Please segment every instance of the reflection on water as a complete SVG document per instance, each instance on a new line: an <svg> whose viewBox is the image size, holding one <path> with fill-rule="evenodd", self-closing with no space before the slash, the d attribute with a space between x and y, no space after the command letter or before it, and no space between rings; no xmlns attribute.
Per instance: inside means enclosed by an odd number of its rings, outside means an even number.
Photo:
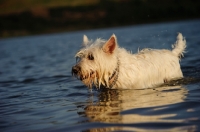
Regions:
<svg viewBox="0 0 200 132"><path fill-rule="evenodd" d="M163 106L176 103L182 102L185 97L185 94L187 94L187 90L184 88L180 86L175 86L173 87L161 87L153 89L131 90L107 90L102 92L99 96L99 102L96 104L86 106L88 107L84 110L86 111L86 115L91 118L92 121L116 122L116 121L126 123L130 122L134 122L153 121L159 121L163 120L159 118L166 117L168 116L158 116L160 117L154 116L149 117L138 115L134 115L134 111L133 113L131 113L131 109L142 108L159 106ZM119 112L122 111L125 114L119 117ZM155 111L157 110L155 107ZM126 115L129 114L128 116ZM122 118L125 117L127 118Z"/></svg>
<svg viewBox="0 0 200 132"><path fill-rule="evenodd" d="M189 91L183 86L165 86L161 87L147 89L120 90L110 89L104 89L100 92L99 97L99 101L95 103L88 104L84 110L84 114L89 118L89 122L99 122L110 123L127 124L131 124L144 123L146 122L151 123L179 123L186 122L188 119L175 119L178 113L174 110L169 111L165 112L168 106L176 104L183 102L187 95ZM120 127L120 124L118 127L100 128L92 129L89 131L97 131L126 130L143 130L133 126L131 127L124 127L126 126ZM187 126L178 127L170 129L175 131L178 130L195 130L195 125ZM142 114L142 111L149 109L148 113ZM188 109L188 111L193 111L192 109ZM198 120L197 118L193 120Z"/></svg>

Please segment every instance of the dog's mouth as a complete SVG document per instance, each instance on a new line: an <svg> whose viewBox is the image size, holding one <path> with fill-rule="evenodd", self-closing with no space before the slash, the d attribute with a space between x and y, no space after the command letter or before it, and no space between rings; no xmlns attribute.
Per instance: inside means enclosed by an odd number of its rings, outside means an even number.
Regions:
<svg viewBox="0 0 200 132"><path fill-rule="evenodd" d="M72 75L73 75L78 79L82 81L84 81L88 79L94 78L95 76L95 72L93 71L89 71L91 72L87 74L77 73L72 73Z"/></svg>
<svg viewBox="0 0 200 132"><path fill-rule="evenodd" d="M88 74L86 75L80 75L79 79L82 81L87 80L85 79L93 78L94 77L94 73L96 72L92 71Z"/></svg>
<svg viewBox="0 0 200 132"><path fill-rule="evenodd" d="M81 71L79 67L75 67L75 65L72 69L72 76L74 76L78 79L82 81L84 84L90 88L92 87L93 83L95 83L97 80L97 72L90 69L89 71Z"/></svg>

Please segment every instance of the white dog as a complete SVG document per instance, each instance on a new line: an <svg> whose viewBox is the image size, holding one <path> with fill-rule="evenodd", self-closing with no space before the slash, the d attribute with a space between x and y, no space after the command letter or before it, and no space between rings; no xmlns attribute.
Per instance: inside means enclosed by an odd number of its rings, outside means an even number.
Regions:
<svg viewBox="0 0 200 132"><path fill-rule="evenodd" d="M90 88L94 85L99 88L102 87L120 89L145 88L155 87L160 85L171 80L183 78L182 72L180 68L179 60L183 54L186 47L186 41L180 32L177 37L177 40L173 47L172 51L164 49L160 50L154 49L144 49L135 54L132 54L123 48L120 48L118 45L116 36L113 34L107 41L100 39L96 39L96 41L90 41L84 34L83 41L84 46L76 55L78 61L76 65L72 67L72 74L82 81L84 84Z"/></svg>

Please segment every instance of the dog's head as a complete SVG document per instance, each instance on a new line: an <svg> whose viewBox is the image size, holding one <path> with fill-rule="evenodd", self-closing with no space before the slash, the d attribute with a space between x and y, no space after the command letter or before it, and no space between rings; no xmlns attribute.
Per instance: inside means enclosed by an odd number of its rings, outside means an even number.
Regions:
<svg viewBox="0 0 200 132"><path fill-rule="evenodd" d="M94 85L93 84L97 87L100 87L100 85L106 86L110 86L109 81L111 81L113 75L112 75L115 71L118 63L117 52L118 46L116 37L114 34L106 41L102 39L97 39L94 41L89 41L86 35L83 36L83 43L84 47L75 55L77 61L76 65L72 67L72 74L76 76L79 79L87 86L90 88Z"/></svg>

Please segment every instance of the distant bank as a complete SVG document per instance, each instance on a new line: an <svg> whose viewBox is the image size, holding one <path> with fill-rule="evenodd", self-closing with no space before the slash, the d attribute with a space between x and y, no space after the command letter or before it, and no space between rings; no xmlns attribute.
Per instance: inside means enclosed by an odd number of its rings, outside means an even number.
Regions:
<svg viewBox="0 0 200 132"><path fill-rule="evenodd" d="M200 0L137 0L119 0L111 1L101 0L95 4L72 6L60 6L48 8L42 6L20 12L15 12L7 14L0 14L0 38L7 37L28 35L48 33L61 32L90 29L102 28L129 25L149 23L169 21L179 20L200 18Z"/></svg>

